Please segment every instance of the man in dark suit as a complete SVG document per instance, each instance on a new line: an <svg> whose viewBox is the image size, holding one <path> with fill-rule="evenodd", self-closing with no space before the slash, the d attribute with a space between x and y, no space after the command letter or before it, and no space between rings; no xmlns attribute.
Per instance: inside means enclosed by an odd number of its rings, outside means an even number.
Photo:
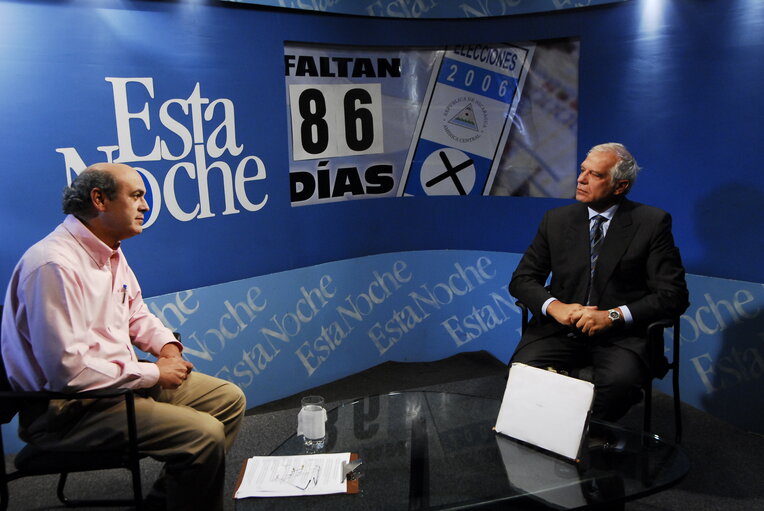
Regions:
<svg viewBox="0 0 764 511"><path fill-rule="evenodd" d="M657 319L678 316L689 306L685 275L679 252L673 241L670 215L659 209L630 201L625 197L632 187L639 169L632 156L622 144L610 143L592 147L581 166L581 172L577 180L576 199L579 203L550 210L545 214L535 237L512 276L510 293L529 307L533 316L511 360L542 368L550 367L563 372L578 367L593 365L595 390L593 417L614 421L623 416L641 397L641 383L655 374L665 373L664 360L648 360L645 339L647 325ZM549 287L545 287L550 272L552 276Z"/></svg>

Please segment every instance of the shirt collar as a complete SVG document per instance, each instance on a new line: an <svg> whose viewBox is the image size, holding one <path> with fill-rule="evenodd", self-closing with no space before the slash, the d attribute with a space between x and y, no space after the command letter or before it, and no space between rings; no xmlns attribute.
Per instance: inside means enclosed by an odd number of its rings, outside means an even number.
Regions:
<svg viewBox="0 0 764 511"><path fill-rule="evenodd" d="M589 207L587 207L589 215L589 220L598 215L600 215L606 218L605 222L612 220L613 217L620 204L621 203L617 203L603 212L601 213L594 210Z"/></svg>
<svg viewBox="0 0 764 511"><path fill-rule="evenodd" d="M105 266L111 257L111 256L119 252L121 248L113 249L105 244L97 237L75 216L70 214L65 219L63 223L64 228L72 235L96 263L100 266Z"/></svg>

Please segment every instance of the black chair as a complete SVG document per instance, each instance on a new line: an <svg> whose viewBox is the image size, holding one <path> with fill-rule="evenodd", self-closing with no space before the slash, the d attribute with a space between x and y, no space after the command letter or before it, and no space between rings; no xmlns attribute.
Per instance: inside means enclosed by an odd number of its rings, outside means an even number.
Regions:
<svg viewBox="0 0 764 511"><path fill-rule="evenodd" d="M647 330L647 348L649 361L660 361L664 351L664 330L673 326L673 346L671 360L663 367L667 370L660 378L664 378L670 369L672 373L673 401L675 428L675 443L680 444L682 435L682 423L679 378L680 322L680 318L662 319L649 324ZM652 379L648 379L643 385L644 403L643 428L644 432L651 432L652 426ZM518 300L516 304L521 310L521 330L524 334L529 318L529 312L527 306ZM577 370L572 376L589 381L593 379L593 371L591 367L584 367Z"/></svg>
<svg viewBox="0 0 764 511"><path fill-rule="evenodd" d="M133 392L128 389L99 390L75 393L69 393L14 391L9 384L2 357L0 357L0 422L7 425L18 412L22 403L27 404L37 401L45 404L52 399L125 399L128 438L124 445L108 450L101 449L89 450L51 450L28 444L16 455L14 462L16 470L8 473L5 464L5 451L0 435L0 455L2 455L0 474L0 510L8 509L9 495L8 483L23 477L56 474L60 474L57 489L57 496L64 505L72 507L99 506L134 506L137 510L143 507L137 435ZM109 499L73 500L64 495L68 473L113 469L128 469L132 476L132 499ZM0 317L2 317L2 305L0 305Z"/></svg>

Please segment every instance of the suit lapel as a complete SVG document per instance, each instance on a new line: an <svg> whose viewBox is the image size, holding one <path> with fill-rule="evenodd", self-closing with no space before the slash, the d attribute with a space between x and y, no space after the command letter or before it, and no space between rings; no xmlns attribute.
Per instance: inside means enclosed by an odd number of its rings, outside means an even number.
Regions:
<svg viewBox="0 0 764 511"><path fill-rule="evenodd" d="M633 203L624 198L610 224L598 258L593 286L594 290L594 296L599 297L618 263L629 246L633 236L633 232L636 227L632 215Z"/></svg>
<svg viewBox="0 0 764 511"><path fill-rule="evenodd" d="M581 262L586 261L585 268L589 267L588 263L590 256L590 252L588 210L585 205L580 204L580 208L570 216L568 225L565 232L565 252L571 268L581 267L575 262ZM575 301L580 303L584 302L589 282L588 269L582 275L577 284L573 294L570 298L571 301Z"/></svg>

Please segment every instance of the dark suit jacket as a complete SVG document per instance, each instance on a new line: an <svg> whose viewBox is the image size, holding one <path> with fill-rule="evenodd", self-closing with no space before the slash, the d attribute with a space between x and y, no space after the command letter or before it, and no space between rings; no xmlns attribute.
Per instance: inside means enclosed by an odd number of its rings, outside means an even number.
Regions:
<svg viewBox="0 0 764 511"><path fill-rule="evenodd" d="M670 215L660 209L623 199L610 224L598 258L592 290L592 304L603 310L627 305L635 321L630 327L610 329L601 335L614 343L636 352L650 365L646 358L645 334L647 325L655 320L680 315L689 306L685 275L679 252L673 241ZM588 211L585 204L577 203L548 211L543 218L536 236L513 274L510 286L510 293L529 307L534 315L517 349L527 344L549 336L566 335L570 329L541 314L541 306L551 295L565 303L585 303L589 276L589 232ZM550 286L545 289L545 283L551 271L552 276Z"/></svg>

